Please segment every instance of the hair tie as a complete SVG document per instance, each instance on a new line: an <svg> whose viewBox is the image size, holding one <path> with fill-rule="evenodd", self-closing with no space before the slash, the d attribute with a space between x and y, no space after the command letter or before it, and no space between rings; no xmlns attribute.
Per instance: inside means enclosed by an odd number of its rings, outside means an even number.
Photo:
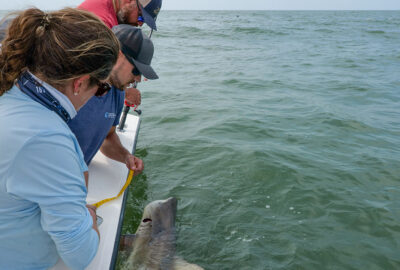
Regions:
<svg viewBox="0 0 400 270"><path fill-rule="evenodd" d="M43 15L43 16L39 26L36 29L36 35L37 37L41 37L44 33L45 31L48 27L50 23L50 16L47 14Z"/></svg>
<svg viewBox="0 0 400 270"><path fill-rule="evenodd" d="M49 26L50 22L50 15L46 14L45 14L42 19L42 23L41 27L42 25L46 30L47 26Z"/></svg>

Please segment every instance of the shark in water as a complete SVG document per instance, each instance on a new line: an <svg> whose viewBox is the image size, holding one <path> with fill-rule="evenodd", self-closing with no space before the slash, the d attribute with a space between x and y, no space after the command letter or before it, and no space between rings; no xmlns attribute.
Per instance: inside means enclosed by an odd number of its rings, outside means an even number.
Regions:
<svg viewBox="0 0 400 270"><path fill-rule="evenodd" d="M203 268L197 265L189 263L179 258L175 255L176 247L176 238L175 221L177 209L177 202L176 198L170 198L166 200L153 201L145 207L141 222L135 234L133 235L126 235L121 241L121 249L128 251L130 255L123 268L125 270L203 270Z"/></svg>

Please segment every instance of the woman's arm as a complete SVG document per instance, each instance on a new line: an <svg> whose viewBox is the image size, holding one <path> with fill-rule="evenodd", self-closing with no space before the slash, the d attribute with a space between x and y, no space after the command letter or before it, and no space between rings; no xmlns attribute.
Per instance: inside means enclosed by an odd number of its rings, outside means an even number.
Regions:
<svg viewBox="0 0 400 270"><path fill-rule="evenodd" d="M7 183L8 192L23 199L36 203L40 208L40 220L42 229L52 238L60 256L71 269L83 269L91 262L97 251L99 240L98 232L93 224L93 218L86 205L87 192L80 158L76 151L76 144L69 136L61 134L41 134L26 142L18 154L10 173L13 180Z"/></svg>

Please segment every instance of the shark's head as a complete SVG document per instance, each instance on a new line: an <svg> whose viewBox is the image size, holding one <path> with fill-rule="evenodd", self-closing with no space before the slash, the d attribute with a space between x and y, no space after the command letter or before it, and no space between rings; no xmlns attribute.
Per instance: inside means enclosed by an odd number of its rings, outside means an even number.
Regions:
<svg viewBox="0 0 400 270"><path fill-rule="evenodd" d="M141 227L147 227L151 226L151 234L153 237L157 235L161 232L175 230L175 221L177 209L177 199L172 197L165 200L160 200L154 201L150 203L145 207L141 222L137 232L138 234Z"/></svg>
<svg viewBox="0 0 400 270"><path fill-rule="evenodd" d="M177 209L177 198L168 198L170 199L153 201L146 206L139 226L133 239L125 239L124 243L126 246L130 242L132 249L131 254L127 262L125 269L142 269L141 266L146 266L146 269L171 269L174 262L175 246L175 221Z"/></svg>
<svg viewBox="0 0 400 270"><path fill-rule="evenodd" d="M176 243L175 230L175 221L177 209L177 200L174 198L168 198L170 199L154 201L150 203L145 207L141 222L135 234L125 238L122 242L124 246L130 246L131 250L129 258L125 262L123 269L129 270L146 269L161 269L170 270L174 269L197 270L203 270L203 268L180 259L175 256Z"/></svg>

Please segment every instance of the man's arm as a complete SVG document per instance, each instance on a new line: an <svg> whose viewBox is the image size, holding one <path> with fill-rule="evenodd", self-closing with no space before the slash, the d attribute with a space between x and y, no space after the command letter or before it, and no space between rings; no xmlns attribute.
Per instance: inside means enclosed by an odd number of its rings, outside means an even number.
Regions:
<svg viewBox="0 0 400 270"><path fill-rule="evenodd" d="M116 126L113 126L110 130L102 144L100 151L106 156L112 159L126 164L127 168L134 171L134 175L140 174L143 170L143 161L140 159L135 157L122 145L119 137L116 131Z"/></svg>

